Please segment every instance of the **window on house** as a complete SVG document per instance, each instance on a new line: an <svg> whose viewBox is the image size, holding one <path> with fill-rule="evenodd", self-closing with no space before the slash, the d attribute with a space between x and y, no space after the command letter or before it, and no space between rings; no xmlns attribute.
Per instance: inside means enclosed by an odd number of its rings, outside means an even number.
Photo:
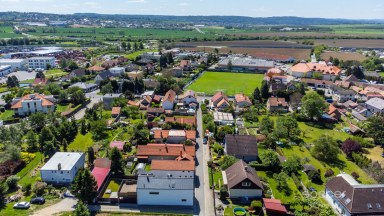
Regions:
<svg viewBox="0 0 384 216"><path fill-rule="evenodd" d="M159 195L159 192L149 192L150 195Z"/></svg>
<svg viewBox="0 0 384 216"><path fill-rule="evenodd" d="M371 203L367 203L367 205L368 209L372 209L372 204Z"/></svg>
<svg viewBox="0 0 384 216"><path fill-rule="evenodd" d="M380 203L376 203L376 207L379 209L381 209L381 204Z"/></svg>
<svg viewBox="0 0 384 216"><path fill-rule="evenodd" d="M183 199L180 201L184 202L187 202L187 199Z"/></svg>
<svg viewBox="0 0 384 216"><path fill-rule="evenodd" d="M251 185L251 183L249 182L242 182L242 186L245 187L250 187Z"/></svg>

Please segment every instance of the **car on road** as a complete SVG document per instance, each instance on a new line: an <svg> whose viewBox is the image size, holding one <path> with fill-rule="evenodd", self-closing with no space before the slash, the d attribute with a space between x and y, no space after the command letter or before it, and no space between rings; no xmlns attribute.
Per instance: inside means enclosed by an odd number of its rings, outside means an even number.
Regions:
<svg viewBox="0 0 384 216"><path fill-rule="evenodd" d="M203 144L207 144L207 139L205 137L203 140Z"/></svg>
<svg viewBox="0 0 384 216"><path fill-rule="evenodd" d="M30 204L31 203L27 202L23 201L25 202L19 202L14 205L13 208L18 209L26 209L30 208Z"/></svg>
<svg viewBox="0 0 384 216"><path fill-rule="evenodd" d="M30 202L32 204L40 204L41 205L45 203L45 198L41 197L35 197L37 198L32 198Z"/></svg>

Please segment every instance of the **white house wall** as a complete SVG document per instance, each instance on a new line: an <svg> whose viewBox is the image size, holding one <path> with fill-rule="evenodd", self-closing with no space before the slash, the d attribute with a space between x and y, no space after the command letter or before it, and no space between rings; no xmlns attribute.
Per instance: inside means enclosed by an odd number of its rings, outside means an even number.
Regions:
<svg viewBox="0 0 384 216"><path fill-rule="evenodd" d="M169 189L169 190L147 189L137 189L137 201L138 205L145 205L168 206L193 206L194 195L194 191L192 190L175 190ZM159 193L157 194L149 194L151 193Z"/></svg>

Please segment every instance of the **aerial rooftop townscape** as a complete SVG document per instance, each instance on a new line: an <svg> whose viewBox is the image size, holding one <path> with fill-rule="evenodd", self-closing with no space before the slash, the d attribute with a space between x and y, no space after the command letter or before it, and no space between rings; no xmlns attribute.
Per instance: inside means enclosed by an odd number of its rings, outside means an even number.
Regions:
<svg viewBox="0 0 384 216"><path fill-rule="evenodd" d="M326 0L319 2L285 2L274 0L266 2L231 2L215 0L204 2L149 1L104 2L97 0L91 2L26 0L22 1L1 1L0 16L0 216L97 215L190 215L207 216L306 215L337 216L384 215L384 25L381 1L363 2L352 0L347 4Z"/></svg>

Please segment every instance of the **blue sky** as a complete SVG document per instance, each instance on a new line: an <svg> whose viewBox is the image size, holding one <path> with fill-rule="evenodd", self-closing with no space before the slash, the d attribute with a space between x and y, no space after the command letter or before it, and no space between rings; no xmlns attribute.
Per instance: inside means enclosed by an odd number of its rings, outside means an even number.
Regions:
<svg viewBox="0 0 384 216"><path fill-rule="evenodd" d="M79 12L89 12L109 14L139 14L162 15L236 15L256 17L285 16L315 17L334 18L363 19L384 19L384 0L283 0L0 0L0 11L23 11L60 13L65 14Z"/></svg>

